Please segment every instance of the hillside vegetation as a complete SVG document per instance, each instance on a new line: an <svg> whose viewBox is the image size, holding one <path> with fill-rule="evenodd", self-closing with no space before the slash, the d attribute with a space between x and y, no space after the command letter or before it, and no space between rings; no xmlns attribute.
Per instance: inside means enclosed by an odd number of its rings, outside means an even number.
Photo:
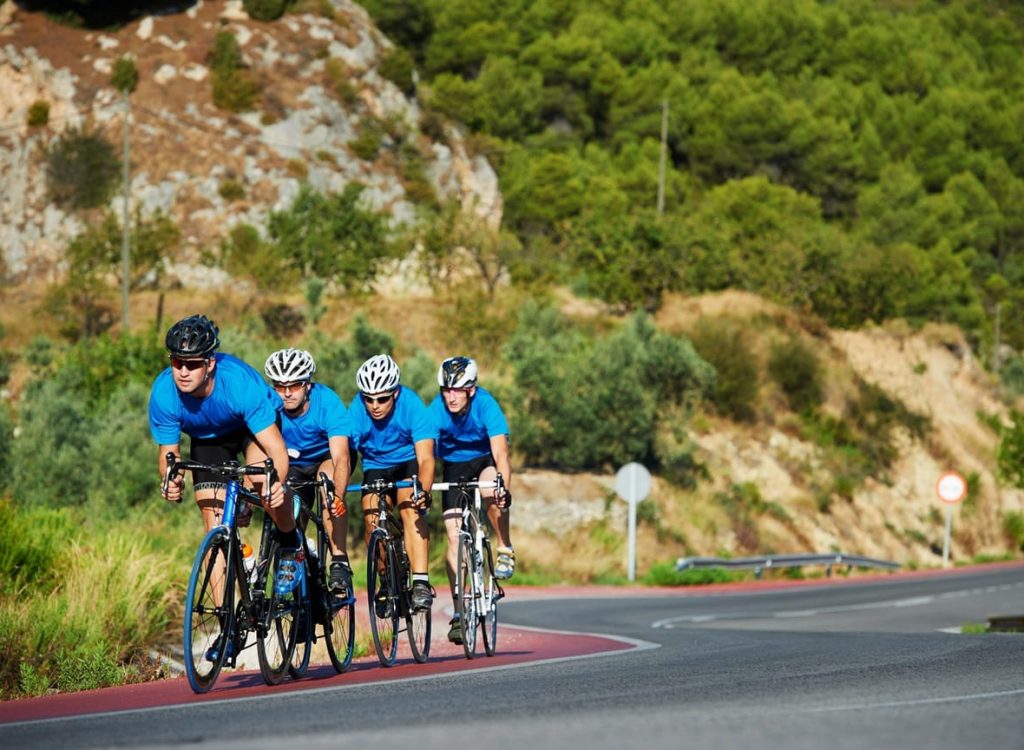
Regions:
<svg viewBox="0 0 1024 750"><path fill-rule="evenodd" d="M148 655L176 641L184 584L199 531L195 509L162 503L145 416L149 385L165 363L161 334L174 319L201 310L221 324L224 348L260 368L268 352L287 343L313 351L321 380L351 400L354 369L371 353L394 352L406 383L428 398L439 358L459 351L479 358L484 385L498 394L513 424L517 582L624 582L624 506L611 492L611 472L629 460L642 461L657 475L651 499L640 505L639 575L649 582L686 582L670 569L679 555L843 550L925 567L940 564L943 519L933 485L942 469L960 469L971 489L954 525L954 562L1020 556L1024 536L1024 420L1015 409L1024 386L1020 292L1024 241L1024 112L1021 20L1012 2L710 1L673 3L670 13L654 2L367 2L387 41L349 1L198 3L154 21L175 38L140 32L151 17L94 17L101 4L81 0L20 5L4 47L0 82L51 55L91 86L68 96L57 87L0 103L12 124L12 180L2 210L24 209L24 227L68 228L52 264L24 264L6 279L1 309L0 556L10 575L0 580L0 697L152 678L162 670ZM117 325L121 233L111 109L121 89L136 103L144 146L136 153L128 330ZM108 48L123 51L123 89L86 58ZM201 78L156 80L164 56ZM435 519L431 575L443 579L440 525ZM667 111L665 179L659 206L660 132ZM74 100L97 119L66 128ZM292 152L274 150L285 132L302 142ZM309 147L310 133L328 134L325 148ZM156 123L182 114L172 133ZM195 129L215 112L218 128Z"/></svg>

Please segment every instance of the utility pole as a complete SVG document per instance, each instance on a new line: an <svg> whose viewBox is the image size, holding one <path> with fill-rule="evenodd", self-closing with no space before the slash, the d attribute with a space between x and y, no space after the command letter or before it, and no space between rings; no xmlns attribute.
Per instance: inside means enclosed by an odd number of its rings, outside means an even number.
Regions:
<svg viewBox="0 0 1024 750"><path fill-rule="evenodd" d="M129 131L130 107L129 92L126 88L123 92L124 112L123 137L123 216L122 229L121 318L122 334L128 334L130 325L129 314L130 254L130 224L129 191L130 142Z"/></svg>
<svg viewBox="0 0 1024 750"><path fill-rule="evenodd" d="M658 181L657 204L657 214L660 218L664 213L667 150L668 118L668 109L669 103L666 97L662 104L662 114Z"/></svg>

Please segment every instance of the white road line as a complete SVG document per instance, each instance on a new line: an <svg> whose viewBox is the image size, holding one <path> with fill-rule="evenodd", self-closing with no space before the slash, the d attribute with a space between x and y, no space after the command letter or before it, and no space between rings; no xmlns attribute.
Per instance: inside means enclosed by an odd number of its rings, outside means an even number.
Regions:
<svg viewBox="0 0 1024 750"><path fill-rule="evenodd" d="M718 621L727 621L745 619L787 619L809 617L836 613L887 608L900 608L926 605L940 599L946 599L978 594L989 594L1024 587L1024 582L997 586L947 592L934 595L918 596L905 598L819 608L786 610L767 613L759 612L738 612L702 613L661 619L651 623L653 629L670 629L678 625L694 624Z"/></svg>
<svg viewBox="0 0 1024 750"><path fill-rule="evenodd" d="M899 701L855 704L827 707L820 707L797 711L797 713L818 713L906 707L959 702L1009 697L1024 695L1024 688L1012 690L950 696L935 698L927 698Z"/></svg>

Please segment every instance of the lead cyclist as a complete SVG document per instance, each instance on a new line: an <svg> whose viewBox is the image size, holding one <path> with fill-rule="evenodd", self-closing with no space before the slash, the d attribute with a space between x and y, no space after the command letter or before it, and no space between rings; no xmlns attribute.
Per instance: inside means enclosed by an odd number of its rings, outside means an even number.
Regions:
<svg viewBox="0 0 1024 750"><path fill-rule="evenodd" d="M478 369L475 360L462 355L446 358L440 365L437 378L440 391L430 404L429 411L438 435L436 456L443 461L443 478L444 482L493 481L499 472L503 480L503 488L481 490L481 497L486 506L487 517L497 537L495 578L510 579L514 572L516 559L510 536L509 509L512 498L509 488L512 476L509 454L509 429L507 420L497 400L485 389L477 385ZM448 541L446 568L454 602L461 515L457 493L448 491L443 494L443 515ZM450 622L449 640L454 643L462 643L461 623L457 611Z"/></svg>

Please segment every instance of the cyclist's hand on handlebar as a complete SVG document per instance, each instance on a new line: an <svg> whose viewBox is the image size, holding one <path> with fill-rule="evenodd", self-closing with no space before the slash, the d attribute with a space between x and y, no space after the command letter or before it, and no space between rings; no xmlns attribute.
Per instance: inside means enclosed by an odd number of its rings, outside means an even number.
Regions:
<svg viewBox="0 0 1024 750"><path fill-rule="evenodd" d="M412 499L415 508L420 515L425 515L431 506L432 497L430 492L421 489Z"/></svg>
<svg viewBox="0 0 1024 750"><path fill-rule="evenodd" d="M510 507L512 500L512 493L503 485L495 489L494 497L497 508L504 510Z"/></svg>
<svg viewBox="0 0 1024 750"><path fill-rule="evenodd" d="M263 507L268 510L275 509L284 506L286 499L286 495L283 484L276 480L271 483L269 501L265 496L263 500Z"/></svg>
<svg viewBox="0 0 1024 750"><path fill-rule="evenodd" d="M184 480L180 475L168 480L166 484L166 489L162 492L163 498L169 502L179 503L183 500Z"/></svg>

